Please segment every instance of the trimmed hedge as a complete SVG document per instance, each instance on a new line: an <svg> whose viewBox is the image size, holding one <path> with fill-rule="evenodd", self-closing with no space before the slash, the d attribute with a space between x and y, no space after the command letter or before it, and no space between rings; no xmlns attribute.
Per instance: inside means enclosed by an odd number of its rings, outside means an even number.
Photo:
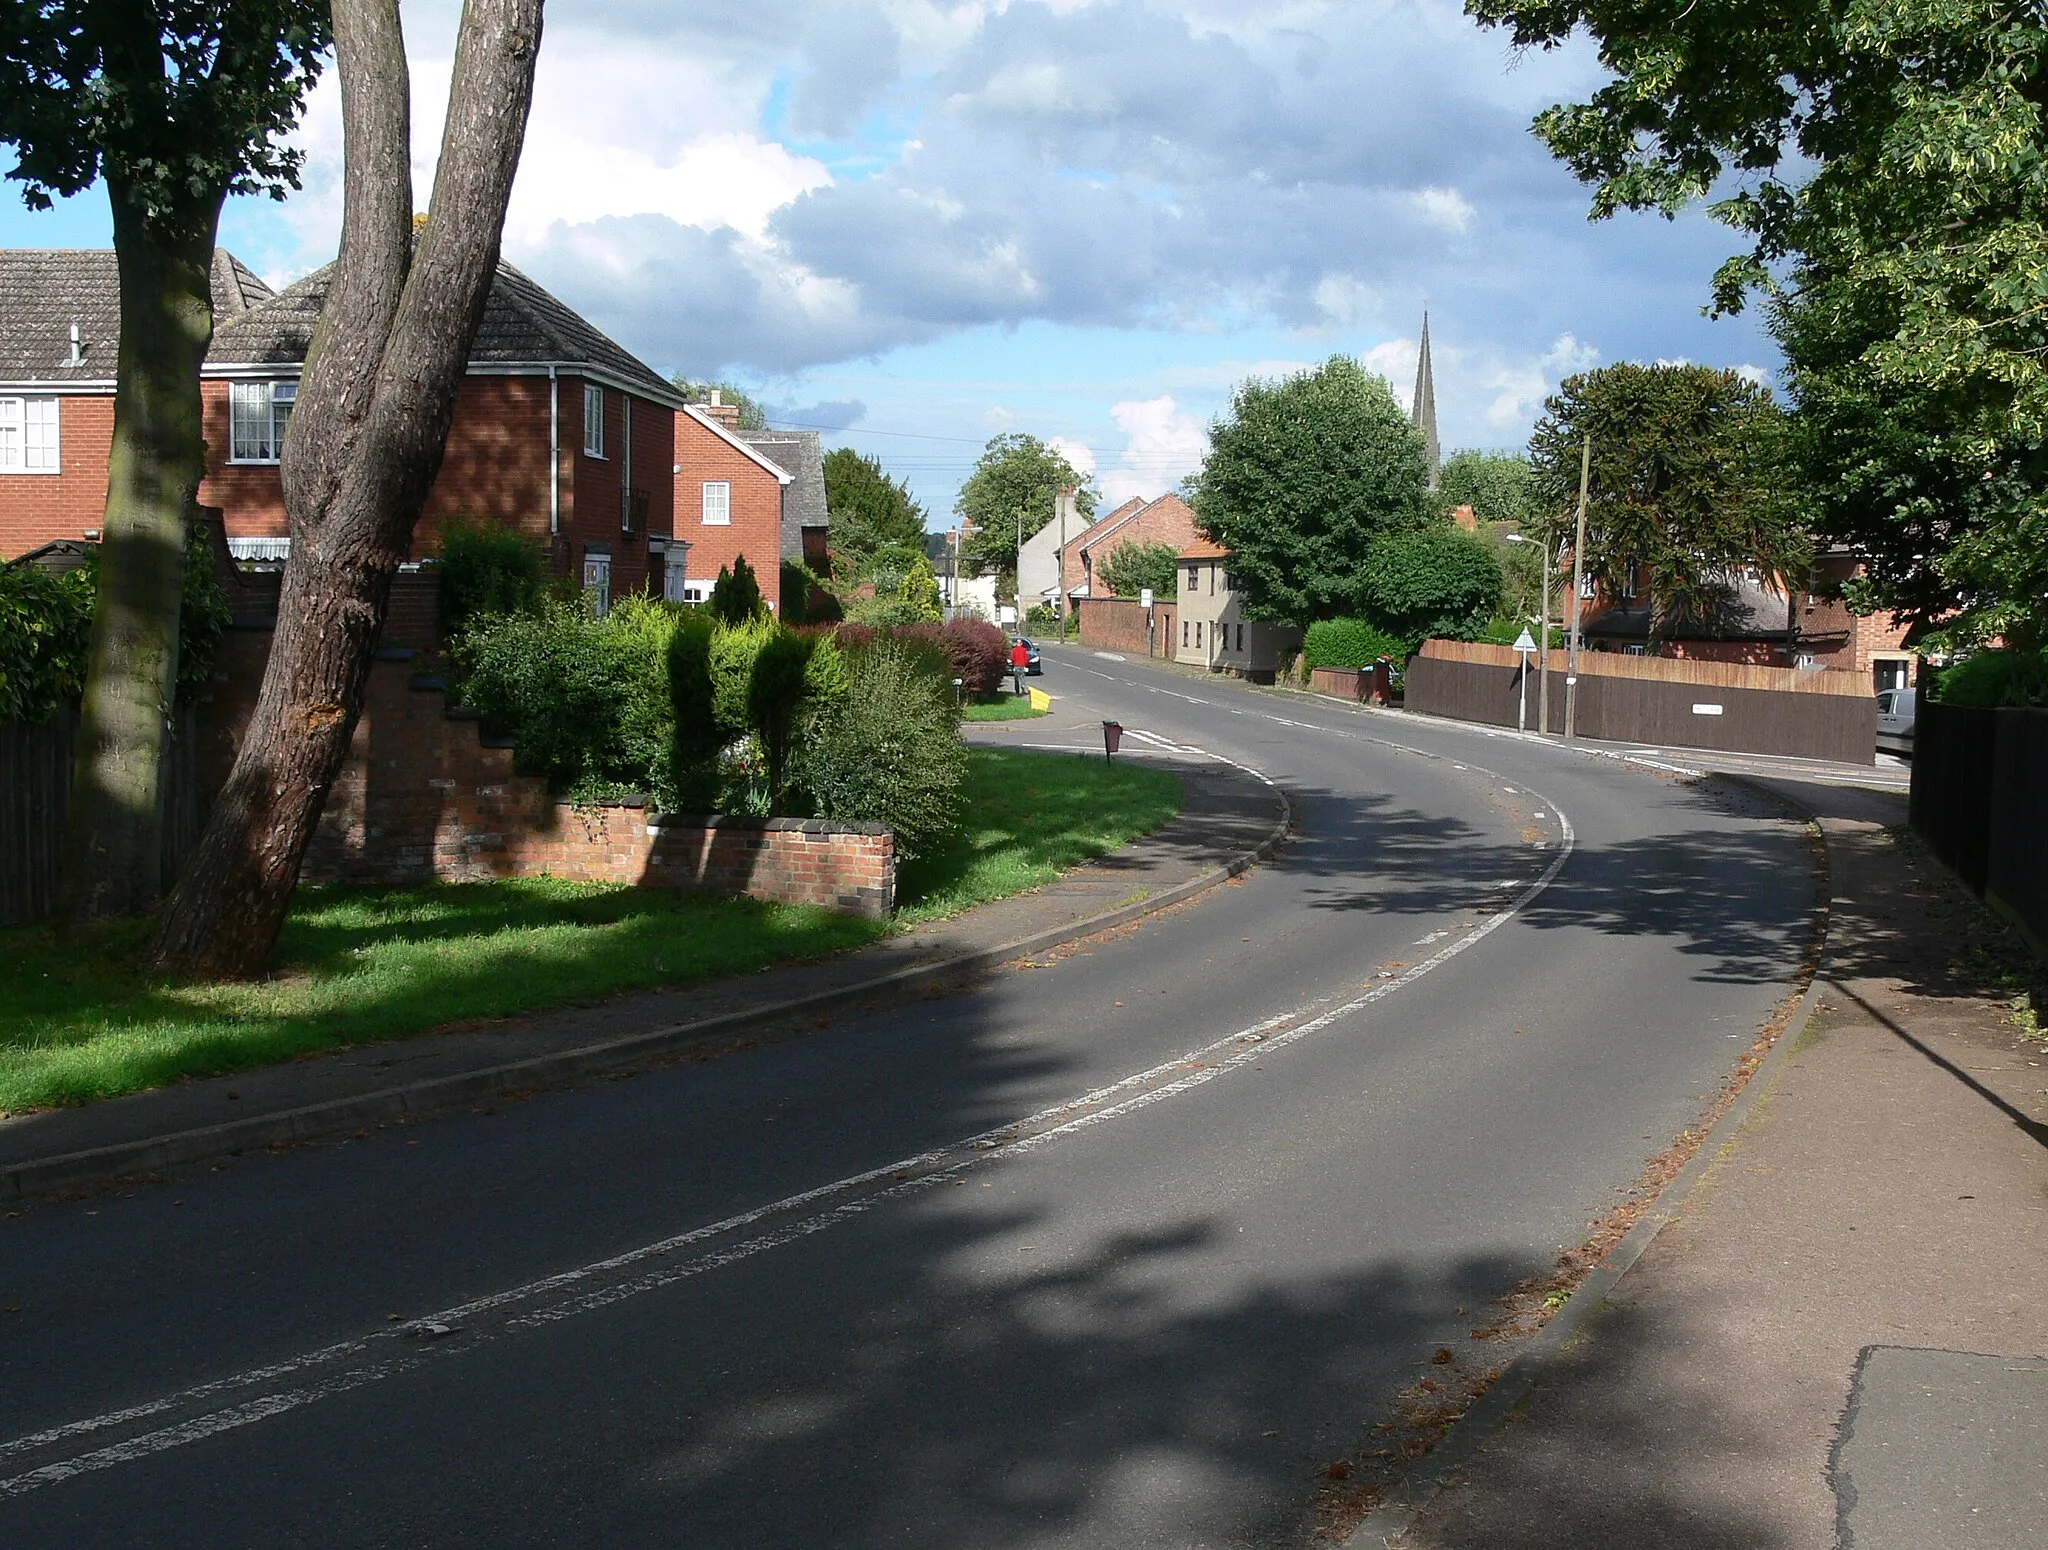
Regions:
<svg viewBox="0 0 2048 1550"><path fill-rule="evenodd" d="M1319 667L1356 669L1370 666L1381 656L1387 657L1397 669L1416 648L1416 642L1391 635L1369 621L1353 618L1339 618L1314 622L1307 630L1301 655L1303 673Z"/></svg>

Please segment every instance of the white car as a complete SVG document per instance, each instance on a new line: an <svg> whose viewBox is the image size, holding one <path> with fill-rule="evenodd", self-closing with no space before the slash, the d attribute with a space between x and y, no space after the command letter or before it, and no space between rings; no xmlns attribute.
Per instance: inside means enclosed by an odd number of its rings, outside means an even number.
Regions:
<svg viewBox="0 0 2048 1550"><path fill-rule="evenodd" d="M1880 691L1877 696L1876 746L1880 750L1908 756L1913 752L1916 702L1916 690L1909 688L1895 688Z"/></svg>

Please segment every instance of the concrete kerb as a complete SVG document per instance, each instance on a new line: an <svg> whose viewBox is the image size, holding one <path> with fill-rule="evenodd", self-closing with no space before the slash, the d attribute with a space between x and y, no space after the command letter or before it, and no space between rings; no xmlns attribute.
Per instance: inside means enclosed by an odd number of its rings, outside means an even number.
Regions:
<svg viewBox="0 0 2048 1550"><path fill-rule="evenodd" d="M994 946L877 975L856 983L693 1022L671 1024L613 1040L355 1096L114 1145L0 1166L0 1201L11 1201L279 1145L328 1139L363 1129L445 1113L482 1100L562 1086L654 1058L703 1050L757 1027L842 1008L884 994L899 993L1008 962L1107 931L1189 900L1234 878L1274 854L1293 828L1293 803L1275 781L1231 761L1209 756L1264 784L1279 804L1279 817L1261 842L1214 869L1139 901Z"/></svg>
<svg viewBox="0 0 2048 1550"><path fill-rule="evenodd" d="M1394 1549L1434 1500L1453 1484L1603 1312L1614 1289L1683 1208L1710 1168L1730 1150L1758 1103L1773 1086L1809 1023L1824 982L1832 949L1831 898L1823 896L1817 906L1821 934L1820 949L1811 978L1769 1052L1705 1136L1691 1157L1658 1195L1655 1202L1473 1404L1442 1443L1427 1455L1427 1469L1403 1477L1343 1543L1350 1550ZM1826 830L1815 815L1784 794L1740 775L1717 774L1712 777L1738 784L1807 819L1821 840L1824 896L1832 872Z"/></svg>

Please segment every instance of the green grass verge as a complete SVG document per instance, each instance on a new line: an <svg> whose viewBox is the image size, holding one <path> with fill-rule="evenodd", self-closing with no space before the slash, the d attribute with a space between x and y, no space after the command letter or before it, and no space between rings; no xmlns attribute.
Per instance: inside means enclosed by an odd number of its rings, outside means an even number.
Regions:
<svg viewBox="0 0 2048 1550"><path fill-rule="evenodd" d="M176 985L150 979L138 969L148 927L133 924L64 943L42 926L0 929L0 1112L17 1112L135 1092L183 1077L245 1069L347 1044L400 1038L444 1026L583 1002L630 990L680 985L858 947L899 927L808 907L708 899L653 890L530 879L489 884L390 889L302 889L280 939L276 976L258 984ZM1162 823L1180 807L1179 784L1160 772L1057 755L972 749L969 826L948 850L904 867L898 924L928 920L1033 886Z"/></svg>
<svg viewBox="0 0 2048 1550"><path fill-rule="evenodd" d="M1047 712L1032 708L1028 695L1020 697L1006 695L994 702L969 704L963 708L963 720L970 722L1002 722L1043 717Z"/></svg>
<svg viewBox="0 0 2048 1550"><path fill-rule="evenodd" d="M913 924L1041 885L1068 868L1108 852L1133 837L1157 828L1179 811L1182 797L1176 776L1130 761L1110 765L1095 757L979 748L971 752L966 825L941 852L906 863L899 874L899 919Z"/></svg>

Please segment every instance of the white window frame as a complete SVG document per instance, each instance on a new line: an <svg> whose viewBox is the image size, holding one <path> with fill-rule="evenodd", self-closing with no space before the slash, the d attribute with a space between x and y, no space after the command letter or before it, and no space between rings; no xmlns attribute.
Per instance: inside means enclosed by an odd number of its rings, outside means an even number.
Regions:
<svg viewBox="0 0 2048 1550"><path fill-rule="evenodd" d="M281 447L299 386L295 380L232 381L229 386L229 463L240 465L275 465L280 461Z"/></svg>
<svg viewBox="0 0 2048 1550"><path fill-rule="evenodd" d="M731 481L703 481L701 500L701 523L707 526L731 526Z"/></svg>
<svg viewBox="0 0 2048 1550"><path fill-rule="evenodd" d="M605 391L601 385L585 383L584 392L584 427L583 450L586 456L599 459L606 458L604 431L605 409Z"/></svg>
<svg viewBox="0 0 2048 1550"><path fill-rule="evenodd" d="M0 396L0 473L40 475L61 474L61 413L56 396Z"/></svg>
<svg viewBox="0 0 2048 1550"><path fill-rule="evenodd" d="M612 555L588 550L583 559L583 595L593 617L602 618L609 613L611 602L611 579Z"/></svg>

